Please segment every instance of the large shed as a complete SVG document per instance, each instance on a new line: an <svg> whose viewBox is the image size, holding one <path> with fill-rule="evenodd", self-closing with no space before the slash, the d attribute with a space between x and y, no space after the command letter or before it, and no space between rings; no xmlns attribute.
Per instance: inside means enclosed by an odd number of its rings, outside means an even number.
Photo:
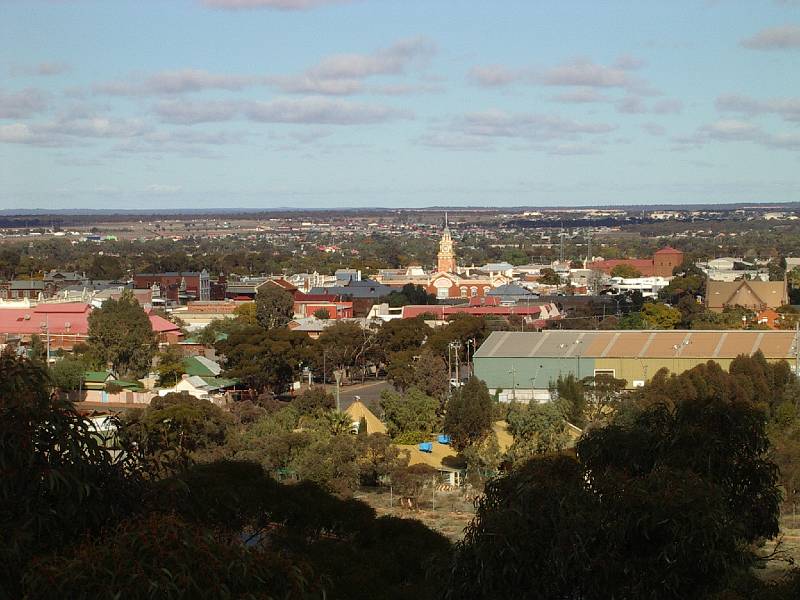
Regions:
<svg viewBox="0 0 800 600"><path fill-rule="evenodd" d="M733 359L740 355L750 355L760 350L769 361L788 360L795 369L800 352L795 331L732 330L724 331L674 330L639 331L551 330L538 332L493 332L474 354L475 374L484 381L493 393L500 390L501 400L547 400L549 386L561 376L575 375L578 379L601 374L607 374L626 380L628 389L641 386L663 367L677 374L712 359L727 369Z"/></svg>

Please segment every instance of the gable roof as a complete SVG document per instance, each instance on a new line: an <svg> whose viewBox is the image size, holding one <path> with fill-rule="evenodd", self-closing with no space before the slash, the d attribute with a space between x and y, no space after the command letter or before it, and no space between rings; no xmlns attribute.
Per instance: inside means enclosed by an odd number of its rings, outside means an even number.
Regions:
<svg viewBox="0 0 800 600"><path fill-rule="evenodd" d="M350 416L354 422L359 422L364 417L367 427L367 434L380 433L387 433L386 427L361 401L356 400L343 411Z"/></svg>
<svg viewBox="0 0 800 600"><path fill-rule="evenodd" d="M608 330L545 330L540 332L492 332L474 355L474 360L521 358L549 358L553 359L608 358L663 359L685 358L711 360L733 358L742 354L751 355L760 349L767 359L794 359L795 332L786 330Z"/></svg>
<svg viewBox="0 0 800 600"><path fill-rule="evenodd" d="M706 306L711 309L721 309L727 306L735 306L776 308L788 303L788 294L786 281L769 281L743 280L729 282L708 280L706 294Z"/></svg>
<svg viewBox="0 0 800 600"><path fill-rule="evenodd" d="M202 356L191 356L183 359L182 363L186 373L191 376L210 377L215 377L219 375L222 370L218 363Z"/></svg>

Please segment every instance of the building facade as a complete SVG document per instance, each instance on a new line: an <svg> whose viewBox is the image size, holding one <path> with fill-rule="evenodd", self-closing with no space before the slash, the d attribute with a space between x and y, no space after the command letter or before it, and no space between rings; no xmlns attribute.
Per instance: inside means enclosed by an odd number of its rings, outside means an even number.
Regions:
<svg viewBox="0 0 800 600"><path fill-rule="evenodd" d="M793 369L797 367L798 347L795 331L733 330L723 331L671 330L643 331L548 330L540 332L493 332L474 354L474 373L486 383L492 393L500 391L500 399L524 401L550 399L549 388L558 378L572 375L579 379L604 374L625 380L628 389L642 386L662 368L677 374L711 360L727 369L733 359L740 355L750 355L760 350L768 361L789 361Z"/></svg>

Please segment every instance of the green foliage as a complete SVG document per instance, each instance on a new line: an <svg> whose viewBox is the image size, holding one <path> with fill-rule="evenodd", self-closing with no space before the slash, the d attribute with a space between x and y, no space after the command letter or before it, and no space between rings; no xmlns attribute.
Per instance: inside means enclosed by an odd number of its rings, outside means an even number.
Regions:
<svg viewBox="0 0 800 600"><path fill-rule="evenodd" d="M561 285L561 278L553 269L549 268L550 267L541 269L540 274L538 278L538 282L544 285Z"/></svg>
<svg viewBox="0 0 800 600"><path fill-rule="evenodd" d="M235 320L238 324L250 326L255 326L259 324L257 316L257 306L255 302L245 302L238 305L234 310Z"/></svg>
<svg viewBox="0 0 800 600"><path fill-rule="evenodd" d="M630 278L638 278L642 276L641 272L637 269L631 265L623 263L624 264L619 264L613 267L610 273L611 277L619 277L627 279Z"/></svg>
<svg viewBox="0 0 800 600"><path fill-rule="evenodd" d="M324 307L319 307L312 315L318 319L325 320L331 319L331 315L329 309Z"/></svg>
<svg viewBox="0 0 800 600"><path fill-rule="evenodd" d="M321 412L327 411L335 407L335 398L322 387L315 387L307 389L293 400L292 404L300 415L312 415Z"/></svg>
<svg viewBox="0 0 800 600"><path fill-rule="evenodd" d="M641 313L642 318L646 324L648 329L674 329L677 324L681 321L682 316L680 311L663 303L645 303L642 308Z"/></svg>
<svg viewBox="0 0 800 600"><path fill-rule="evenodd" d="M418 389L412 388L406 394L402 395L386 390L381 395L381 406L384 412L384 420L386 424L388 433L391 437L397 439L402 435L411 436L416 440L423 436L422 442L429 438L432 432L438 429L439 420L436 413L439 408L439 401L425 394Z"/></svg>
<svg viewBox="0 0 800 600"><path fill-rule="evenodd" d="M50 380L54 388L67 392L79 389L81 386L87 369L85 364L82 360L71 357L66 357L52 364L49 370L49 374Z"/></svg>
<svg viewBox="0 0 800 600"><path fill-rule="evenodd" d="M514 438L514 442L507 452L509 460L515 465L519 465L536 456L558 452L566 447L570 439L566 429L567 423L558 404L554 403L548 403L542 404L532 403L527 405L513 404L508 413L507 419L510 430Z"/></svg>
<svg viewBox="0 0 800 600"><path fill-rule="evenodd" d="M323 330L319 337L318 342L321 350L325 352L327 367L341 371L346 377L355 366L365 367L367 355L375 345L375 335L372 331L362 328L358 323L350 321L338 321ZM321 356L317 356L317 361L321 362Z"/></svg>
<svg viewBox="0 0 800 600"><path fill-rule="evenodd" d="M450 386L447 371L447 365L441 357L427 350L422 351L406 350L407 351L396 352L390 355L387 371L387 377L397 389L404 392L414 387L424 392L429 396L441 399L445 396Z"/></svg>
<svg viewBox="0 0 800 600"><path fill-rule="evenodd" d="M277 551L261 547L249 549L229 534L195 526L173 515L151 514L142 520L133 518L105 531L99 539L86 539L65 555L55 555L41 560L25 574L25 582L32 598L91 598L113 600L122 596L131 599L165 599L192 598L205 599L258 597L256 590L268 592L270 596L297 600L317 598L319 585L307 564L295 562Z"/></svg>
<svg viewBox="0 0 800 600"><path fill-rule="evenodd" d="M44 366L0 352L0 450L2 474L0 478L0 531L4 532L0 546L0 597L20 597L19 580L24 567L35 555L48 552L75 539L83 532L97 533L104 524L132 511L138 482L125 460L114 461L104 448L91 423L76 412L72 404L49 396L47 375Z"/></svg>
<svg viewBox="0 0 800 600"><path fill-rule="evenodd" d="M418 350L433 331L421 318L412 319L395 319L385 322L377 333L376 345L385 355L410 350Z"/></svg>
<svg viewBox="0 0 800 600"><path fill-rule="evenodd" d="M409 305L430 305L437 304L436 295L428 293L426 289L422 286L408 283L402 287L401 291L394 291L390 293L387 299L390 307L399 307Z"/></svg>
<svg viewBox="0 0 800 600"><path fill-rule="evenodd" d="M158 367L157 365L158 378L157 385L160 387L169 387L174 386L181 380L182 376L185 372L185 368L183 363L184 355L181 349L176 346L167 346L157 355Z"/></svg>
<svg viewBox="0 0 800 600"><path fill-rule="evenodd" d="M217 347L224 357L225 376L238 379L250 388L259 392L270 390L277 394L285 392L302 363L308 364L314 359L314 341L304 334L283 329L276 329L265 332L261 327L243 326L233 331L227 339L218 343Z"/></svg>
<svg viewBox="0 0 800 600"><path fill-rule="evenodd" d="M555 384L554 390L558 399L558 403L563 414L567 421L576 426L581 428L586 424L587 403L584 384L576 378L571 372L568 376L559 376Z"/></svg>
<svg viewBox="0 0 800 600"><path fill-rule="evenodd" d="M88 317L89 328L88 337L89 355L95 367L102 368L110 363L113 370L123 378L132 376L138 378L148 374L158 346L150 321L132 293L126 290L118 300L110 299L105 301L101 307L92 311Z"/></svg>
<svg viewBox="0 0 800 600"><path fill-rule="evenodd" d="M212 450L224 443L227 429L233 422L231 415L209 401L195 398L187 394L170 393L162 397L155 397L147 408L129 411L122 417L123 427L120 433L120 440L126 450L149 465L148 471L161 475L169 474L181 469L202 457L204 451Z"/></svg>
<svg viewBox="0 0 800 600"><path fill-rule="evenodd" d="M445 597L497 598L514 596L516 590L535 589L540 597L597 599L608 598L705 598L724 588L731 577L744 572L754 562L750 544L763 537L770 538L777 534L779 492L776 485L776 467L765 457L768 446L763 411L753 403L752 392L742 388L736 374L728 374L711 363L678 376L658 378L642 390L638 408L624 420L590 430L579 442L576 458L563 456L532 459L506 476L490 481L477 506L477 515L457 549Z"/></svg>
<svg viewBox="0 0 800 600"><path fill-rule="evenodd" d="M268 331L277 328L285 327L293 315L293 299L291 294L277 285L268 283L260 287L255 299L256 313L256 319L259 325Z"/></svg>
<svg viewBox="0 0 800 600"><path fill-rule="evenodd" d="M444 424L444 432L451 437L451 445L459 451L471 445L481 443L491 430L492 416L492 399L484 382L473 376L461 387L456 391L447 403Z"/></svg>
<svg viewBox="0 0 800 600"><path fill-rule="evenodd" d="M358 467L360 481L362 485L374 486L379 484L394 471L407 465L408 460L406 456L401 455L389 436L380 432L368 435L359 435L357 439L357 456L356 460Z"/></svg>

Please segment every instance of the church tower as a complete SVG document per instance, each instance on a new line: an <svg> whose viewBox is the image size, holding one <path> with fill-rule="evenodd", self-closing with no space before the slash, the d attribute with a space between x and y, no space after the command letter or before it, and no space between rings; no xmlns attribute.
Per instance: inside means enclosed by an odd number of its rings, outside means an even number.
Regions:
<svg viewBox="0 0 800 600"><path fill-rule="evenodd" d="M447 218L447 214L445 214L445 227L439 244L438 263L438 272L456 273L456 259L453 246L453 242L449 228Z"/></svg>

